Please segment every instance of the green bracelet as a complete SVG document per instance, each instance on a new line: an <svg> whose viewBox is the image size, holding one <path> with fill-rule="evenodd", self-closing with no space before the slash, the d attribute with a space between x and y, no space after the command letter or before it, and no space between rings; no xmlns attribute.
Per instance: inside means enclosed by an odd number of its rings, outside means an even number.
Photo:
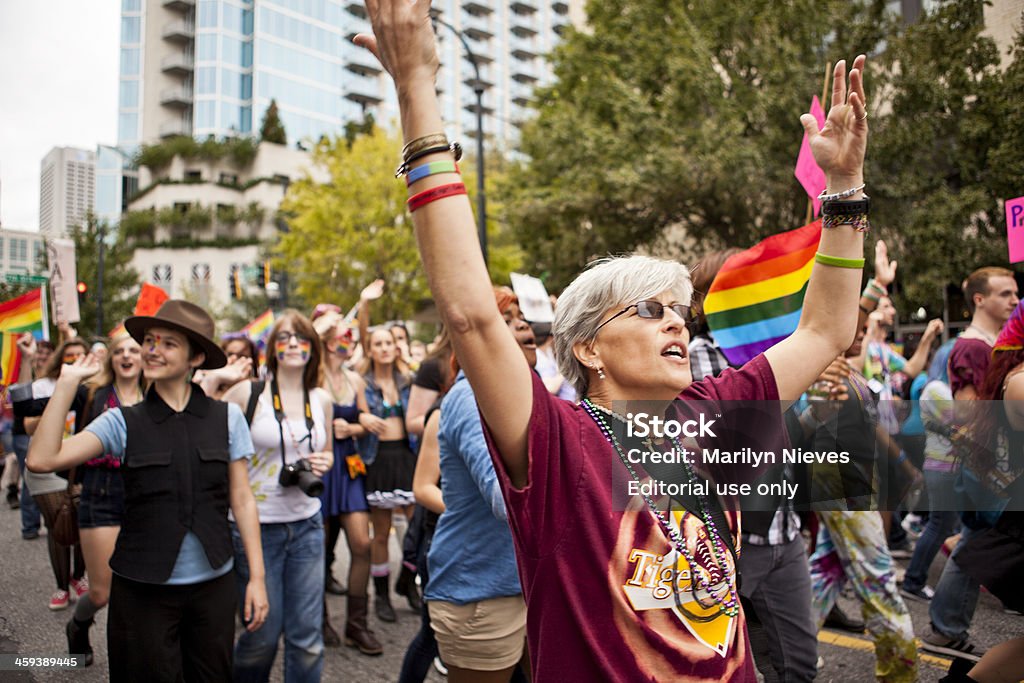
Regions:
<svg viewBox="0 0 1024 683"><path fill-rule="evenodd" d="M865 262L864 258L855 259L832 256L816 252L815 257L815 261L824 265L836 267L855 269L863 269Z"/></svg>

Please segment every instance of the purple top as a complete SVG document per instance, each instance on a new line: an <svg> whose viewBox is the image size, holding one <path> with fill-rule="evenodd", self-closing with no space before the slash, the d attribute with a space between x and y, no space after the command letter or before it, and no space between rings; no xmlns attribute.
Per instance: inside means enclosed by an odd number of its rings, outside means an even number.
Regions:
<svg viewBox="0 0 1024 683"><path fill-rule="evenodd" d="M984 340L969 338L960 338L955 342L949 357L949 372L950 386L954 396L961 389L967 386L974 386L976 390L980 390L991 359L992 347Z"/></svg>

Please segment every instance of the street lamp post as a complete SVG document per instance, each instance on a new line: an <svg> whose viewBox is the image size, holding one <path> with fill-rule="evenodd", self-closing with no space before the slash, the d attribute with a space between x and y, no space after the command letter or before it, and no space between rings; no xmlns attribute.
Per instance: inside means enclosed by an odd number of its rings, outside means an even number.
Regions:
<svg viewBox="0 0 1024 683"><path fill-rule="evenodd" d="M432 18L434 22L447 28L459 39L474 70L474 84L473 89L476 95L477 149L478 168L477 177L477 205L478 233L482 254L486 265L488 258L486 227L485 167L483 121L483 96L485 88L480 75L479 63L477 57L473 52L463 34L453 26L434 14Z"/></svg>

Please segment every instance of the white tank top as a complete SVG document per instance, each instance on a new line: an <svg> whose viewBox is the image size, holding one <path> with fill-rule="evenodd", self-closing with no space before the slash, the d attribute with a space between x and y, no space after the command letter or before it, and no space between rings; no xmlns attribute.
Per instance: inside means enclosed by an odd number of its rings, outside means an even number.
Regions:
<svg viewBox="0 0 1024 683"><path fill-rule="evenodd" d="M310 401L314 425L310 435L304 419L295 420L286 418L279 426L273 410L269 390L261 395L250 429L255 452L249 463L249 479L257 504L260 523L280 523L300 521L319 513L321 507L320 498L307 496L297 485L283 487L279 485L279 477L282 467L280 448L282 432L284 439L286 462L291 463L307 457L312 453L325 450L327 441L324 419L324 410L318 393L311 393Z"/></svg>

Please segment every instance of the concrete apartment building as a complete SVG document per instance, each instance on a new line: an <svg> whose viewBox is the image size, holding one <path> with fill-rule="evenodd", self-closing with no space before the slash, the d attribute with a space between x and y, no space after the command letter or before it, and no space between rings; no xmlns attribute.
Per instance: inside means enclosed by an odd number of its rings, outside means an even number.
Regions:
<svg viewBox="0 0 1024 683"><path fill-rule="evenodd" d="M140 191L130 204L122 222L130 243L136 246L132 263L142 279L162 287L173 297L187 297L203 305L222 306L231 300L229 277L233 269L239 269L244 287L260 286L252 271L263 258L262 247L278 235L277 211L289 183L303 176L308 169L314 178L326 182L326 171L310 168L309 155L299 150L265 142L260 143L252 162L240 167L227 158L210 161L175 157L167 167L156 171L145 167L139 169Z"/></svg>
<svg viewBox="0 0 1024 683"><path fill-rule="evenodd" d="M61 237L66 235L71 227L81 224L95 205L95 171L96 155L94 151L67 147L54 147L41 161L39 222L40 232L45 237Z"/></svg>

